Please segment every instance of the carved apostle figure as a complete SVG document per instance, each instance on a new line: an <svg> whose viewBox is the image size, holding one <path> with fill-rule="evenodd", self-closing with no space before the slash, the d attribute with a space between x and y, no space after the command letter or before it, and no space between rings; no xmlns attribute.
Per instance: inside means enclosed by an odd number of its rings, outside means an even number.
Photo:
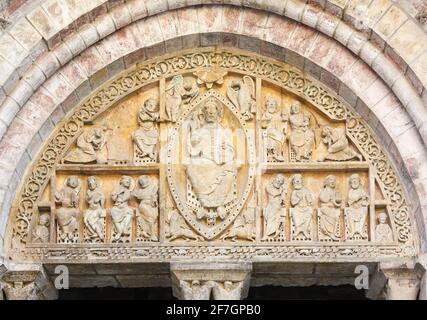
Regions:
<svg viewBox="0 0 427 320"><path fill-rule="evenodd" d="M348 203L349 207L346 210L346 217L347 237L350 239L358 239L356 238L367 239L366 228L367 217L368 213L369 197L364 190L361 181L359 174L352 174L349 179Z"/></svg>
<svg viewBox="0 0 427 320"><path fill-rule="evenodd" d="M113 241L118 241L125 237L130 236L132 231L132 219L134 215L135 210L129 206L129 201L131 196L131 192L133 188L133 181L131 177L127 176L122 176L120 180L119 185L113 190L112 195L112 200L114 201L114 205L111 209L111 213L112 223L114 227Z"/></svg>
<svg viewBox="0 0 427 320"><path fill-rule="evenodd" d="M242 115L245 120L250 120L253 118L253 114L256 113L255 88L254 82L252 78L248 76L244 76L242 80L234 80L229 83L227 90L227 95L230 100L240 111Z"/></svg>
<svg viewBox="0 0 427 320"><path fill-rule="evenodd" d="M84 130L82 134L78 137L77 142L76 148L72 149L64 159L65 163L78 163L82 164L95 163L106 163L106 160L101 157L98 153L105 144L107 139L107 136L104 129L105 128L96 127L90 128Z"/></svg>
<svg viewBox="0 0 427 320"><path fill-rule="evenodd" d="M235 188L237 168L235 161L235 151L232 142L232 132L222 127L221 122L223 114L223 108L218 100L211 98L204 103L201 109L201 121L197 128L193 128L187 136L187 150L190 160L186 167L186 173L194 193L200 204L196 214L198 219L206 218L208 223L212 225L215 224L217 218L225 219L227 213L226 206L234 202L237 197Z"/></svg>
<svg viewBox="0 0 427 320"><path fill-rule="evenodd" d="M339 227L340 209L342 202L341 194L336 190L336 177L332 175L328 175L324 181L323 187L320 193L319 197L320 205L318 217L319 217L319 230L320 238L325 238L329 239L333 241L339 241Z"/></svg>
<svg viewBox="0 0 427 320"><path fill-rule="evenodd" d="M173 241L180 238L186 240L186 241L191 240L204 240L202 238L194 234L194 233L187 225L184 219L177 210L172 210L169 214L168 223L169 221L169 227L167 233L168 238L169 236L169 241Z"/></svg>
<svg viewBox="0 0 427 320"><path fill-rule="evenodd" d="M393 233L391 228L387 222L388 217L386 213L385 212L381 212L378 216L378 225L376 226L375 233L375 240L378 242L384 243L388 243L393 242Z"/></svg>
<svg viewBox="0 0 427 320"><path fill-rule="evenodd" d="M212 292L214 300L238 300L242 299L242 296L243 282L238 282L234 283L231 281L224 281L224 283L222 284L216 282L214 288L213 286Z"/></svg>
<svg viewBox="0 0 427 320"><path fill-rule="evenodd" d="M302 111L301 104L299 101L295 101L291 106L291 114L289 119L292 131L289 137L289 141L291 150L296 161L306 161L311 159L315 142L315 136L313 131L310 127L310 121L311 117L310 113Z"/></svg>
<svg viewBox="0 0 427 320"><path fill-rule="evenodd" d="M139 219L142 237L146 239L150 239L152 241L158 241L158 217L159 213L158 200L158 183L146 175L143 175L138 178L139 190L134 191L132 195L140 201L138 209L139 209Z"/></svg>
<svg viewBox="0 0 427 320"><path fill-rule="evenodd" d="M264 130L265 128L266 142L266 152L268 161L276 161L280 162L284 161L283 152L283 147L286 139L287 133L287 127L288 115L284 112L280 112L277 100L272 97L268 97L266 101L266 108L265 112L262 117L261 125Z"/></svg>
<svg viewBox="0 0 427 320"><path fill-rule="evenodd" d="M71 176L66 179L64 188L55 194L55 200L56 204L60 206L57 210L56 214L58 225L60 229L61 234L59 236L61 240L66 240L73 241L76 235L75 233L78 229L78 218L80 213L79 206L80 183L76 176Z"/></svg>
<svg viewBox="0 0 427 320"><path fill-rule="evenodd" d="M322 141L327 145L328 149L328 154L320 159L320 161L330 160L331 161L346 161L356 159L360 161L362 160L362 156L353 149L349 144L348 138L346 137L345 130L341 128L332 128L328 126L324 126L322 130L321 137L322 135Z"/></svg>
<svg viewBox="0 0 427 320"><path fill-rule="evenodd" d="M142 160L147 159L152 161L156 161L157 155L157 143L159 134L156 123L159 119L159 110L157 101L153 98L148 98L144 103L140 109L138 113L138 117L139 129L134 132L132 136L132 139L134 143L134 162L138 162L138 160Z"/></svg>
<svg viewBox="0 0 427 320"><path fill-rule="evenodd" d="M267 200L267 207L263 210L264 226L264 233L263 240L271 239L275 239L283 235L284 229L285 210L284 209L285 203L285 199L287 192L285 184L285 177L280 174L276 174L273 178L266 186Z"/></svg>
<svg viewBox="0 0 427 320"><path fill-rule="evenodd" d="M197 85L195 80L190 78L185 78L181 75L176 75L178 76L173 77L168 85L165 90L166 96L166 115L168 120L175 123L180 113L181 106L191 103L194 99L199 93L199 89Z"/></svg>
<svg viewBox="0 0 427 320"><path fill-rule="evenodd" d="M254 209L247 209L245 212L237 217L233 225L221 238L223 240L229 239L234 242L238 239L253 241L255 241L255 214Z"/></svg>
<svg viewBox="0 0 427 320"><path fill-rule="evenodd" d="M39 216L39 220L32 233L33 236L32 241L35 243L48 243L50 234L49 228L50 222L50 216L47 214L42 214Z"/></svg>
<svg viewBox="0 0 427 320"><path fill-rule="evenodd" d="M291 195L291 204L293 208L291 210L291 216L294 228L292 233L294 238L298 238L300 234L304 239L311 239L313 208L312 209L313 201L313 197L311 192L306 188L304 186L303 178L301 174L295 174L292 179L292 183L293 191Z"/></svg>
<svg viewBox="0 0 427 320"><path fill-rule="evenodd" d="M98 184L97 177L91 176L87 178L87 185L88 189L86 193L86 200L88 207L84 213L83 220L86 230L88 236L90 240L95 240L102 241L104 238L104 229L106 213L105 204L106 199L104 194Z"/></svg>

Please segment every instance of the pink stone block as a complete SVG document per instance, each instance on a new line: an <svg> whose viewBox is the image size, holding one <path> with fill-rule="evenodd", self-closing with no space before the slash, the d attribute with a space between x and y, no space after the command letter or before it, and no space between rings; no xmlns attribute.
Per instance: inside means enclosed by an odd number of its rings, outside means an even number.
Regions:
<svg viewBox="0 0 427 320"><path fill-rule="evenodd" d="M56 103L54 99L49 92L47 92L42 86L40 89L35 92L29 101L45 110L48 114L49 113L56 107Z"/></svg>
<svg viewBox="0 0 427 320"><path fill-rule="evenodd" d="M363 60L359 60L353 64L343 77L343 82L354 91L358 95L362 95L363 93L378 77L367 64L362 61Z"/></svg>
<svg viewBox="0 0 427 320"><path fill-rule="evenodd" d="M334 48L328 63L325 68L330 71L330 72L340 78L347 70L349 68L357 61L357 57L347 49L344 47L339 45Z"/></svg>
<svg viewBox="0 0 427 320"><path fill-rule="evenodd" d="M197 17L199 22L200 28L200 32L219 32L222 28L222 11L221 7L213 6L204 6L197 9Z"/></svg>
<svg viewBox="0 0 427 320"><path fill-rule="evenodd" d="M136 50L139 47L136 43L134 35L132 34L128 28L123 28L115 33L114 36L116 39L116 43L117 43L122 54L123 55L125 55Z"/></svg>
<svg viewBox="0 0 427 320"><path fill-rule="evenodd" d="M305 54L307 50L311 45L317 34L317 32L313 29L300 24L296 28L289 42L289 48L301 54L301 55L305 55Z"/></svg>
<svg viewBox="0 0 427 320"><path fill-rule="evenodd" d="M49 110L33 103L29 100L25 105L19 112L16 116L21 119L26 123L37 130L39 130L49 116L50 114Z"/></svg>
<svg viewBox="0 0 427 320"><path fill-rule="evenodd" d="M188 35L192 34L199 33L199 27L198 20L194 18L197 17L197 9L193 7L189 7L191 8L186 8L185 10L181 10L177 11L177 13L180 25L180 28L182 35Z"/></svg>
<svg viewBox="0 0 427 320"><path fill-rule="evenodd" d="M179 22L178 17L176 12L169 12L162 14L158 15L158 20L163 36L164 40L172 39L178 36L179 32Z"/></svg>
<svg viewBox="0 0 427 320"><path fill-rule="evenodd" d="M320 34L318 34L317 38L316 38L310 51L308 54L308 58L320 65L323 65L325 61L328 57L329 52L335 47L335 42L333 41L329 38Z"/></svg>
<svg viewBox="0 0 427 320"><path fill-rule="evenodd" d="M242 34L249 36L254 37L261 39L265 39L266 30L265 26L266 26L268 16L263 12L251 9L249 9L244 11L242 19L242 28L241 30Z"/></svg>
<svg viewBox="0 0 427 320"><path fill-rule="evenodd" d="M75 61L72 61L69 63L60 70L58 71L65 77L66 81L76 88L82 84L86 79L87 81L87 76L84 72L78 65Z"/></svg>
<svg viewBox="0 0 427 320"><path fill-rule="evenodd" d="M373 106L375 105L385 97L391 93L391 91L382 79L378 78L371 86L364 91L361 97L367 106Z"/></svg>
<svg viewBox="0 0 427 320"><path fill-rule="evenodd" d="M97 46L93 46L85 51L78 57L76 58L76 62L81 66L88 76L90 76L100 69L106 65L97 49Z"/></svg>
<svg viewBox="0 0 427 320"><path fill-rule="evenodd" d="M242 12L241 8L235 7L227 6L223 8L222 27L222 28L224 32L237 33L239 29L239 27L242 17Z"/></svg>
<svg viewBox="0 0 427 320"><path fill-rule="evenodd" d="M163 38L159 23L157 16L153 16L143 20L137 23L137 25L139 29L142 36L141 38L143 45L147 47L163 42ZM193 18L194 20L194 15Z"/></svg>
<svg viewBox="0 0 427 320"><path fill-rule="evenodd" d="M270 15L267 22L266 28L267 32L266 33L265 40L283 47L287 47L286 46L290 38L292 33L295 29L297 24L293 21L287 18L281 17L277 15Z"/></svg>

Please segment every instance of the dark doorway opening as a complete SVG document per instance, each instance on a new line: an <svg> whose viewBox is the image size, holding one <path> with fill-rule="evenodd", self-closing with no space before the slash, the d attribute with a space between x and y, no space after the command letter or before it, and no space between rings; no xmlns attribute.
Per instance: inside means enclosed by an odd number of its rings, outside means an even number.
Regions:
<svg viewBox="0 0 427 320"><path fill-rule="evenodd" d="M250 288L247 300L366 300L364 290L358 290L353 286L323 286L301 287L281 287L275 286L253 287ZM64 290L59 290L59 300L88 300L92 299L99 300L169 300L174 299L171 288L117 288L108 287L104 288L84 288Z"/></svg>

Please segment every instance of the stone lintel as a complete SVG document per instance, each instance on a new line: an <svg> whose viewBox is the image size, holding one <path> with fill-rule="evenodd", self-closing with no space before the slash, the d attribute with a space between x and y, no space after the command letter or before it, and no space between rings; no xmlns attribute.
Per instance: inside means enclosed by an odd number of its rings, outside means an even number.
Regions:
<svg viewBox="0 0 427 320"><path fill-rule="evenodd" d="M240 300L245 298L248 294L251 271L252 271L252 264L244 262L234 263L194 262L196 263L178 262L172 262L170 268L173 287L173 292L174 296L182 300L208 300L212 298L215 300Z"/></svg>

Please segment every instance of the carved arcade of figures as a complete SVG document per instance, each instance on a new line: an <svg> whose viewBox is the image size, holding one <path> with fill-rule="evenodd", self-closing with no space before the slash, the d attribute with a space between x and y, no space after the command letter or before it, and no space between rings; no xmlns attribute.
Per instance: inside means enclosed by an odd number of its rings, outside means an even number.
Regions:
<svg viewBox="0 0 427 320"><path fill-rule="evenodd" d="M292 208L290 210L293 227L292 230L292 240L312 240L312 236L313 204L313 197L311 191L304 187L304 183L303 178L301 174L295 174L292 179L292 184L293 190L291 196L291 204Z"/></svg>
<svg viewBox="0 0 427 320"><path fill-rule="evenodd" d="M134 185L134 182L132 178L128 176L122 176L120 180L119 185L113 190L112 195L112 200L114 201L114 205L111 209L111 218L113 226L112 242L130 242L132 231L132 220L135 214L135 209L129 206L129 202Z"/></svg>
<svg viewBox="0 0 427 320"><path fill-rule="evenodd" d="M313 151L315 144L315 135L313 130L310 126L311 114L307 112L302 110L301 103L298 101L294 101L291 107L290 115L289 120L291 128L292 129L289 137L290 151L291 156L290 159L297 162L304 161L308 161L312 159Z"/></svg>
<svg viewBox="0 0 427 320"><path fill-rule="evenodd" d="M105 242L105 224L106 212L105 205L106 199L104 193L100 187L96 177L91 176L87 178L87 185L86 200L88 207L84 212L83 216L83 220L85 228L85 241L90 242Z"/></svg>
<svg viewBox="0 0 427 320"><path fill-rule="evenodd" d="M58 242L75 243L78 241L78 233L77 233L79 224L78 220L80 215L79 205L80 183L76 176L71 176L66 179L63 189L55 193L55 203L60 206L56 211L56 216L58 227Z"/></svg>
<svg viewBox="0 0 427 320"><path fill-rule="evenodd" d="M376 242L385 243L389 243L393 242L393 232L387 221L388 220L388 216L386 212L380 212L378 215L378 223L375 229L375 240Z"/></svg>
<svg viewBox="0 0 427 320"><path fill-rule="evenodd" d="M223 116L223 108L220 102L213 98L209 98L203 105L201 111L201 122L197 128L193 128L188 135L187 140L187 151L190 156L190 163L186 165L186 173L192 189L188 193L194 193L199 203L196 213L197 219L206 219L207 225L215 225L218 218L223 221L230 209L226 209L236 201L236 194L235 187L237 176L237 167L235 161L235 152L232 140L232 134L230 130L226 129L220 124Z"/></svg>
<svg viewBox="0 0 427 320"><path fill-rule="evenodd" d="M265 107L265 111L262 117L261 122L261 126L264 130L265 148L267 160L269 162L281 162L285 161L284 154L284 147L287 135L288 121L288 114L285 112L280 110L277 99L270 96L266 99Z"/></svg>
<svg viewBox="0 0 427 320"><path fill-rule="evenodd" d="M141 175L138 180L139 189L135 190L132 194L135 198L139 200L139 204L138 209L139 209L137 238L143 240L158 241L158 218L159 214L158 199L158 182L146 175Z"/></svg>
<svg viewBox="0 0 427 320"><path fill-rule="evenodd" d="M189 104L196 98L199 93L199 88L196 82L193 78L185 78L181 75L178 75L173 78L167 86L165 90L166 100L165 104L166 106L166 114L167 120L172 122L176 122L180 114L183 107Z"/></svg>
<svg viewBox="0 0 427 320"><path fill-rule="evenodd" d="M287 189L285 183L285 178L282 174L277 174L271 180L266 187L267 201L267 206L263 211L264 227L264 231L262 240L266 241L271 240L284 240L284 226L286 214L285 207L286 198L287 193Z"/></svg>
<svg viewBox="0 0 427 320"><path fill-rule="evenodd" d="M157 145L159 134L157 127L157 123L159 120L159 107L157 101L153 98L148 98L141 107L138 113L138 120L139 128L132 134L132 138L134 145L134 164L142 164L146 162L156 162L157 158Z"/></svg>
<svg viewBox="0 0 427 320"><path fill-rule="evenodd" d="M345 133L345 130L341 128L332 128L328 126L324 126L321 133L323 143L327 145L328 149L328 154L325 156L319 159L319 161L342 161L357 160L362 161L362 156L351 147Z"/></svg>
<svg viewBox="0 0 427 320"><path fill-rule="evenodd" d="M324 183L319 196L320 207L318 211L318 225L319 241L340 241L340 216L342 201L341 194L336 189L337 186L336 177L332 175L329 175L325 178Z"/></svg>
<svg viewBox="0 0 427 320"><path fill-rule="evenodd" d="M365 240L368 238L367 231L367 221L369 201L369 197L364 190L359 174L352 174L349 179L349 189L347 198L348 206L345 210L346 234L346 240Z"/></svg>
<svg viewBox="0 0 427 320"><path fill-rule="evenodd" d="M244 76L242 80L234 80L229 83L227 90L227 95L230 100L238 109L243 117L246 121L251 120L256 112L255 88L255 84L252 78L248 76Z"/></svg>

